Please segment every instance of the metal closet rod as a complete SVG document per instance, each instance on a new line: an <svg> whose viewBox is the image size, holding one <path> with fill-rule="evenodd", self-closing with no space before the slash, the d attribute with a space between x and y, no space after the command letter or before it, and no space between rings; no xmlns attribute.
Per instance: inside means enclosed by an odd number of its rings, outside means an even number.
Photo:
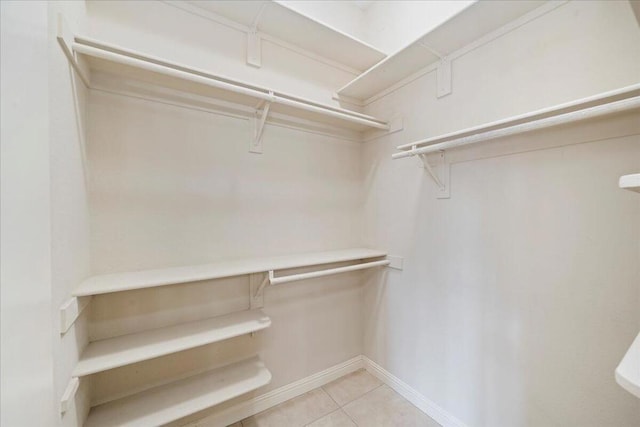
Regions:
<svg viewBox="0 0 640 427"><path fill-rule="evenodd" d="M269 271L269 275L268 278L271 285L275 285L289 282L302 280L325 276L330 275L347 272L370 268L380 266L385 266L390 264L390 260L379 260L381 261L376 261L358 264L344 267L322 270L306 273L297 274L281 277L274 277L274 271Z"/></svg>
<svg viewBox="0 0 640 427"><path fill-rule="evenodd" d="M640 108L640 83L612 91L548 108L466 129L459 131L398 146L400 150L412 148L392 155L393 159L403 158L440 151L450 148L471 144L516 134L569 123ZM422 147L418 145L431 144ZM583 108L571 110L571 108L579 108Z"/></svg>
<svg viewBox="0 0 640 427"><path fill-rule="evenodd" d="M200 74L196 71L183 66L165 63L161 64L155 62L151 59L147 59L136 53L136 57L79 43L76 41L72 43L72 49L78 53L169 76L252 97L268 102L280 104L304 110L321 114L383 130L389 130L389 124L365 118L361 114L343 112L305 102L287 98L277 95L270 91L266 92L219 80L214 77L207 77Z"/></svg>

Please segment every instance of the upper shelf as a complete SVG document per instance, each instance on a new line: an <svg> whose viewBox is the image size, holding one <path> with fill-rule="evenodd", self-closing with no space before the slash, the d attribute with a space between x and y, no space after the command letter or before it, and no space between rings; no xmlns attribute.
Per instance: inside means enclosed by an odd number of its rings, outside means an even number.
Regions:
<svg viewBox="0 0 640 427"><path fill-rule="evenodd" d="M637 397L640 398L640 334L638 334L622 360L615 371L616 380L618 384Z"/></svg>
<svg viewBox="0 0 640 427"><path fill-rule="evenodd" d="M625 189L633 191L640 193L640 173L636 173L638 174L633 174L621 176L619 180L619 188Z"/></svg>
<svg viewBox="0 0 640 427"><path fill-rule="evenodd" d="M385 252L371 249L357 248L324 252L310 253L273 257L240 259L224 261L209 264L142 271L110 274L91 277L83 282L72 294L77 297L93 295L167 285L222 278L256 273L310 266L333 263L368 259L387 256Z"/></svg>
<svg viewBox="0 0 640 427"><path fill-rule="evenodd" d="M409 45L378 63L337 91L338 95L365 101L370 98L422 69L439 61L441 57L446 57L482 37L535 9L543 5L547 1L535 0L524 1L477 1Z"/></svg>
<svg viewBox="0 0 640 427"><path fill-rule="evenodd" d="M231 20L241 25L248 31L255 25L262 37L268 39L272 37L286 42L361 72L372 66L386 57L384 53L368 44L311 17L301 13L277 1L187 1L190 5Z"/></svg>
<svg viewBox="0 0 640 427"><path fill-rule="evenodd" d="M58 38L60 44L75 70L88 87L95 87L93 76L95 72L103 81L111 81L103 76L116 77L117 83L127 91L139 90L139 83L147 84L198 96L215 99L225 103L244 107L244 111L255 111L263 108L267 111L348 130L359 132L370 129L388 130L389 126L386 122L367 115L279 92L222 76L212 74L207 71L167 61L160 58L88 38L75 36L67 31L61 22ZM267 104L271 109L266 109Z"/></svg>

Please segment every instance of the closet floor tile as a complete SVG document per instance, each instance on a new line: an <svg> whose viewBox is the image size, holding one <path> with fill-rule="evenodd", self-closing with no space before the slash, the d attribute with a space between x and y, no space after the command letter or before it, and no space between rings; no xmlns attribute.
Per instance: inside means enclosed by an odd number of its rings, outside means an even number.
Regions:
<svg viewBox="0 0 640 427"><path fill-rule="evenodd" d="M383 385L366 394L358 399L344 406L343 409L358 426L395 427L440 427L440 425L394 391L390 387Z"/></svg>
<svg viewBox="0 0 640 427"><path fill-rule="evenodd" d="M308 425L307 427L357 427L356 425L342 409L339 409L331 413Z"/></svg>
<svg viewBox="0 0 640 427"><path fill-rule="evenodd" d="M340 378L322 387L333 398L338 405L342 406L358 398L374 389L382 384L381 381L363 369L357 371Z"/></svg>
<svg viewBox="0 0 640 427"><path fill-rule="evenodd" d="M248 418L242 421L243 427L303 427L338 409L338 405L334 401L321 387L292 399L256 415Z"/></svg>

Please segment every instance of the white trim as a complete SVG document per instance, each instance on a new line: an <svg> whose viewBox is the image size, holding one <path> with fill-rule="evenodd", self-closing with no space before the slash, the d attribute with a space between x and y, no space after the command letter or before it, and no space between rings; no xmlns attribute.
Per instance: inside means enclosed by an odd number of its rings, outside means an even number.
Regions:
<svg viewBox="0 0 640 427"><path fill-rule="evenodd" d="M365 356L362 356L362 362L365 369L370 373L379 379L398 393L426 414L444 427L468 427L467 425L429 399L407 384Z"/></svg>
<svg viewBox="0 0 640 427"><path fill-rule="evenodd" d="M204 418L188 423L183 427L195 427L200 425L215 426L227 426L237 422L315 389L348 374L363 368L362 356L357 356L349 360L307 377L268 392L260 396L245 401Z"/></svg>

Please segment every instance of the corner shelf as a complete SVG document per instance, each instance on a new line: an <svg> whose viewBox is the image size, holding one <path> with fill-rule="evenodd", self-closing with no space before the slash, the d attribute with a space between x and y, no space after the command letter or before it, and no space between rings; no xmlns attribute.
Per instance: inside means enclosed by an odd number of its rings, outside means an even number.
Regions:
<svg viewBox="0 0 640 427"><path fill-rule="evenodd" d="M479 1L472 4L455 15L448 20L402 49L378 63L337 91L338 96L365 101L369 99L395 84L450 55L482 37L521 17L546 3L545 1Z"/></svg>
<svg viewBox="0 0 640 427"><path fill-rule="evenodd" d="M637 174L632 174L621 176L619 180L619 186L620 188L640 193L640 173L635 173Z"/></svg>
<svg viewBox="0 0 640 427"><path fill-rule="evenodd" d="M363 71L386 57L384 53L368 44L311 17L295 10L278 1L215 2L186 1L190 10L200 9L208 13L212 13L232 21L242 27L244 31L249 31L255 26L260 36L268 40L274 39L275 43L283 41L358 71ZM176 2L167 2L177 7L185 8ZM216 20L214 15L211 19Z"/></svg>
<svg viewBox="0 0 640 427"><path fill-rule="evenodd" d="M257 389L269 383L271 379L271 374L260 359L257 356L207 372L161 386L91 408L85 427L154 427L166 424Z"/></svg>
<svg viewBox="0 0 640 427"><path fill-rule="evenodd" d="M640 399L640 334L638 334L615 371L616 380L620 386Z"/></svg>
<svg viewBox="0 0 640 427"><path fill-rule="evenodd" d="M132 272L111 274L92 277L86 280L71 294L76 297L147 288L168 285L200 281L286 269L349 261L362 260L387 256L386 252L372 249L358 248L323 252L310 253L273 257L240 259L223 261L209 264Z"/></svg>
<svg viewBox="0 0 640 427"><path fill-rule="evenodd" d="M73 372L73 376L80 377L177 352L251 333L270 327L271 319L260 310L250 310L198 321L102 340L90 343L83 353Z"/></svg>

